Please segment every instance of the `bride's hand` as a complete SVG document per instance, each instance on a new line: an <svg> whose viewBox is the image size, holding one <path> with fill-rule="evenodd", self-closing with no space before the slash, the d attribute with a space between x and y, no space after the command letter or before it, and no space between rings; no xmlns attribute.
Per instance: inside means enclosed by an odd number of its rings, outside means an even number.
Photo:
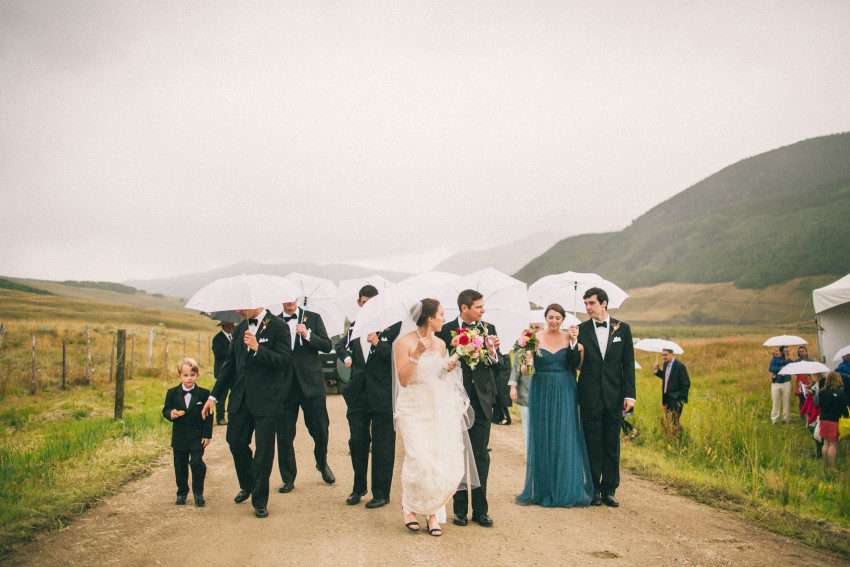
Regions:
<svg viewBox="0 0 850 567"><path fill-rule="evenodd" d="M457 361L453 360L449 360L446 367L447 371L451 372L455 369L457 365Z"/></svg>
<svg viewBox="0 0 850 567"><path fill-rule="evenodd" d="M531 365L533 362L533 353L529 351L527 351L524 355L524 363L527 365Z"/></svg>
<svg viewBox="0 0 850 567"><path fill-rule="evenodd" d="M418 340L416 347L415 353L421 354L430 348L430 339L426 337L423 337Z"/></svg>

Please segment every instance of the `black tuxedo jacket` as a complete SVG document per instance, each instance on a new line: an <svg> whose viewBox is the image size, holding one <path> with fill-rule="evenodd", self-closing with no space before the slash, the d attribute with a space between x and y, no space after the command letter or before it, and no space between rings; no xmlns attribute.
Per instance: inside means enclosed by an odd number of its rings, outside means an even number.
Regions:
<svg viewBox="0 0 850 567"><path fill-rule="evenodd" d="M664 363L661 369L654 373L662 380L662 400L666 405L668 401L675 402L681 401L686 403L688 400L688 394L690 386L690 379L685 365L675 358L671 361L672 366L668 382L666 395L663 391L664 385L664 378L668 363Z"/></svg>
<svg viewBox="0 0 850 567"><path fill-rule="evenodd" d="M458 360L462 368L464 386L470 396L476 394L486 419L490 419L492 415L494 402L498 394L497 381L500 376L500 370L505 358L497 352L497 363L488 365L483 363L477 364L474 370L463 360ZM458 320L452 320L444 325L436 335L445 342L450 355L452 352L451 339L452 341L451 331L458 329ZM489 335L497 335L494 325L481 321L481 325L486 326Z"/></svg>
<svg viewBox="0 0 850 567"><path fill-rule="evenodd" d="M622 416L624 398L636 399L634 353L632 334L628 324L611 318L606 354L603 360L596 333L593 319L580 324L578 340L584 347L584 359L581 367L577 389L579 402L582 412L591 415L599 414L605 411L617 416Z"/></svg>
<svg viewBox="0 0 850 567"><path fill-rule="evenodd" d="M196 451L202 448L201 439L212 439L213 419L212 412L205 420L201 416L201 411L211 392L201 387L196 384L188 405L185 404L185 398L181 383L175 387L168 390L166 394L162 413L167 420L172 421L172 437L171 446L177 451ZM172 409L187 412L174 420L170 419Z"/></svg>
<svg viewBox="0 0 850 567"><path fill-rule="evenodd" d="M346 347L347 336L343 338L335 347L339 360L344 362L347 357L352 357L351 374L349 381L343 389L342 394L348 406L353 406L361 393L365 389L369 410L376 412L393 412L392 388L393 376L392 368L393 344L400 332L401 321L378 333L379 339L378 344L370 349L368 360L364 359L361 341L365 341L365 337L356 338Z"/></svg>
<svg viewBox="0 0 850 567"><path fill-rule="evenodd" d="M212 338L212 349L214 356L214 376L218 378L230 347L231 342L225 334L224 331L221 331Z"/></svg>
<svg viewBox="0 0 850 567"><path fill-rule="evenodd" d="M324 325L320 315L305 309L303 313L302 322L310 332L308 340L297 334L292 356L293 360L292 368L301 390L305 397L313 397L326 394L326 386L322 371L321 361L319 357L320 352L330 352L333 346Z"/></svg>
<svg viewBox="0 0 850 567"><path fill-rule="evenodd" d="M259 344L256 354L244 344L244 335L249 324L245 319L234 329L233 342L211 395L219 401L229 389L228 413L236 412L246 407L251 414L258 416L274 416L283 413L284 399L290 388L292 355L289 328L281 319L266 311L265 315L260 322L256 336Z"/></svg>

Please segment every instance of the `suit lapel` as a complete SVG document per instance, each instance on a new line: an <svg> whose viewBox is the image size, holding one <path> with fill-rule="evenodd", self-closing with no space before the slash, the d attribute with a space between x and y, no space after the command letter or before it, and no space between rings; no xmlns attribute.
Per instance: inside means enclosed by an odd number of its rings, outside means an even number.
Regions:
<svg viewBox="0 0 850 567"><path fill-rule="evenodd" d="M614 335L614 327L619 323L614 318L610 318L608 333L608 339L606 349L606 356L610 352L613 343Z"/></svg>
<svg viewBox="0 0 850 567"><path fill-rule="evenodd" d="M594 320L590 318L590 320L583 324L586 325L588 330L588 334L591 338L591 342L596 348L601 357L601 350L595 328Z"/></svg>

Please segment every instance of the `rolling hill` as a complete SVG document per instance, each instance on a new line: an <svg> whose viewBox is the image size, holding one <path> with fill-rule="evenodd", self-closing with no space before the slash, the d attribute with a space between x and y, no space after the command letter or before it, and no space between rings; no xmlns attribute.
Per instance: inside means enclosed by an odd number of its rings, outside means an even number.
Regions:
<svg viewBox="0 0 850 567"><path fill-rule="evenodd" d="M850 132L806 140L743 160L720 171L653 208L620 232L581 235L562 240L516 273L514 277L530 283L545 275L567 271L595 272L623 287L647 287L667 282L702 283L734 282L736 287L757 289L798 278L822 275L845 275L850 269Z"/></svg>

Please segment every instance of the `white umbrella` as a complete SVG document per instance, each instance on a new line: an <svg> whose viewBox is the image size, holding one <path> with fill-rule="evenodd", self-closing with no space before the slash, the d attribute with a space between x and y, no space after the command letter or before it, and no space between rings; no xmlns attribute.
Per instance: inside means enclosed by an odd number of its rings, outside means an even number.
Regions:
<svg viewBox="0 0 850 567"><path fill-rule="evenodd" d="M344 333L345 315L336 305L338 293L336 286L331 280L294 272L284 277L297 285L300 291L298 296L300 307L304 310L309 310L315 312L321 316L329 338Z"/></svg>
<svg viewBox="0 0 850 567"><path fill-rule="evenodd" d="M457 293L453 287L444 283L429 282L418 276L413 276L401 282L388 287L384 292L369 300L359 312L351 339L364 337L370 333L379 332L400 321L402 322L401 335L415 329L415 322L410 319L409 312L412 307L424 298L432 298L438 300L443 307L447 319L457 315L456 301ZM361 344L365 356L370 346L368 341L362 340Z"/></svg>
<svg viewBox="0 0 850 567"><path fill-rule="evenodd" d="M806 340L800 337L791 335L781 335L772 337L763 343L763 346L784 346L803 345L808 344Z"/></svg>
<svg viewBox="0 0 850 567"><path fill-rule="evenodd" d="M831 369L822 363L814 361L801 361L787 364L777 373L784 375L829 373Z"/></svg>
<svg viewBox="0 0 850 567"><path fill-rule="evenodd" d="M837 361L842 360L843 357L849 354L850 354L850 345L848 345L839 350L836 354L833 360L833 361Z"/></svg>
<svg viewBox="0 0 850 567"><path fill-rule="evenodd" d="M295 301L299 293L298 287L290 281L282 277L262 274L242 275L218 279L203 287L191 297L184 307L205 312L212 312L266 307L275 303Z"/></svg>
<svg viewBox="0 0 850 567"><path fill-rule="evenodd" d="M218 311L210 313L202 312L201 314L215 321L237 324L244 319L234 310L228 310L226 311Z"/></svg>
<svg viewBox="0 0 850 567"><path fill-rule="evenodd" d="M453 283L458 292L467 289L474 289L483 295L485 311L483 319L495 326L499 335L510 339L502 342L503 346L502 351L507 352L512 346L514 337L518 337L523 330L527 328L532 319L527 290L525 283L490 267L456 279Z"/></svg>
<svg viewBox="0 0 850 567"><path fill-rule="evenodd" d="M675 354L683 354L684 352L682 348L676 343L672 341L660 339L643 339L634 344L635 349L649 352L660 353L666 349L671 350Z"/></svg>
<svg viewBox="0 0 850 567"><path fill-rule="evenodd" d="M367 285L372 285L378 290L379 294L388 288L393 283L388 280L378 275L374 275L363 278L357 278L344 280L340 281L338 288L338 294L335 303L336 307L351 321L355 320L360 309L357 303L359 299L358 294L360 289Z"/></svg>
<svg viewBox="0 0 850 567"><path fill-rule="evenodd" d="M642 369L642 367L636 360L635 363L635 369Z"/></svg>
<svg viewBox="0 0 850 567"><path fill-rule="evenodd" d="M529 299L536 304L544 307L552 303L557 303L575 314L578 310L584 310L583 294L589 289L595 287L603 289L609 297L607 309L619 308L628 297L626 292L611 282L594 273L581 273L569 271L565 273L545 276L530 285L528 291Z"/></svg>

